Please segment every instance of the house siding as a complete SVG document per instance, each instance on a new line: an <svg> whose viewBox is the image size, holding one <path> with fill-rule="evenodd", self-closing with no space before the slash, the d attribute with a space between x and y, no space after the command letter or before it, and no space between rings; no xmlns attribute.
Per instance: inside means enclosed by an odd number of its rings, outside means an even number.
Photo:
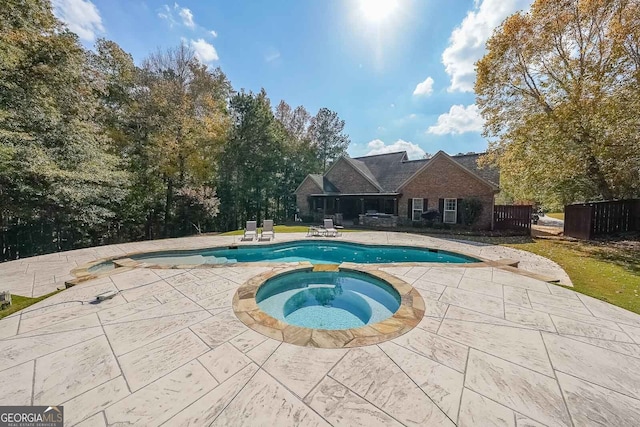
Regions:
<svg viewBox="0 0 640 427"><path fill-rule="evenodd" d="M325 176L328 180L336 186L340 193L376 193L380 191L358 171L344 159L341 157L333 167L329 171Z"/></svg>
<svg viewBox="0 0 640 427"><path fill-rule="evenodd" d="M399 190L402 194L399 200L399 217L408 219L408 198L422 198L427 199L426 210L431 209L439 210L439 200L447 198L463 199L468 198L476 198L480 200L483 206L481 215L475 227L482 229L491 229L492 226L495 190L489 186L460 168L447 158L439 157L433 159L427 168L419 173Z"/></svg>
<svg viewBox="0 0 640 427"><path fill-rule="evenodd" d="M308 201L309 195L314 194L322 193L322 189L311 179L306 179L302 184L296 191L296 203L299 210L299 216L305 216L311 214Z"/></svg>

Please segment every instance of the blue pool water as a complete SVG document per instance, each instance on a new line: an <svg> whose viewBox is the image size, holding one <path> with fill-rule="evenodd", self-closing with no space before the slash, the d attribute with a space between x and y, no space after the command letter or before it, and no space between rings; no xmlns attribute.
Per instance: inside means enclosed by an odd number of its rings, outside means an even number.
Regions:
<svg viewBox="0 0 640 427"><path fill-rule="evenodd" d="M205 264L224 264L240 262L293 262L308 261L314 264L338 264L344 262L365 263L422 262L457 263L479 262L478 260L470 257L445 251L399 246L380 246L341 242L295 241L285 243L266 245L249 245L230 248L216 248L186 251L177 251L154 253L132 256L133 259L154 264L192 264L196 265Z"/></svg>
<svg viewBox="0 0 640 427"><path fill-rule="evenodd" d="M317 329L342 329L357 328L369 324L374 324L392 316L400 305L400 295L395 289L384 281L364 273L352 271L326 272L315 272L307 270L278 275L264 283L257 291L256 302L262 310L277 319L298 326Z"/></svg>
<svg viewBox="0 0 640 427"><path fill-rule="evenodd" d="M88 268L88 272L95 273L100 273L105 271L109 271L115 269L115 265L112 261L108 260L110 261L105 261Z"/></svg>

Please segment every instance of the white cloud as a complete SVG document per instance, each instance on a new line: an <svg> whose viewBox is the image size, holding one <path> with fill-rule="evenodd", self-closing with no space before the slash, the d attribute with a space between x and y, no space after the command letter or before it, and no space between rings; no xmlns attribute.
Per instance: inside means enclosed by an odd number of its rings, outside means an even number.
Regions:
<svg viewBox="0 0 640 427"><path fill-rule="evenodd" d="M177 3L173 6L179 8L179 14L182 19L183 24L188 27L192 29L195 28L195 23L193 19L193 14L190 9L186 8L180 8L179 7Z"/></svg>
<svg viewBox="0 0 640 427"><path fill-rule="evenodd" d="M460 25L453 30L449 40L449 44L442 54L442 62L451 79L450 91L473 92L475 77L475 68L474 63L484 55L486 42L496 27L501 24L506 17L520 10L528 9L533 0L475 0L474 5L474 10L469 11Z"/></svg>
<svg viewBox="0 0 640 427"><path fill-rule="evenodd" d="M193 12L189 8L181 7L178 3L174 3L173 6L163 5L157 14L159 18L166 20L171 28L179 24L178 20L174 17L174 13L177 13L183 25L193 30L195 30L197 26L195 22ZM214 31L208 31L213 37L217 37L217 33Z"/></svg>
<svg viewBox="0 0 640 427"><path fill-rule="evenodd" d="M204 40L201 38L196 40L190 40L190 45L193 49L196 57L203 63L207 64L211 62L219 59L217 52L214 46Z"/></svg>
<svg viewBox="0 0 640 427"><path fill-rule="evenodd" d="M371 140L367 145L369 152L365 155L372 155L389 153L402 151L406 151L409 158L412 159L419 159L424 157L425 151L416 144L400 139L393 144L387 145L380 139Z"/></svg>
<svg viewBox="0 0 640 427"><path fill-rule="evenodd" d="M434 81L432 77L427 77L425 80L417 85L413 93L413 95L420 96L428 96L432 94L433 92L433 87Z"/></svg>
<svg viewBox="0 0 640 427"><path fill-rule="evenodd" d="M272 62L280 58L281 56L280 52L276 49L269 49L265 55L264 58L266 62Z"/></svg>
<svg viewBox="0 0 640 427"><path fill-rule="evenodd" d="M96 38L96 34L105 33L100 14L96 6L89 0L52 0L54 14L67 25L70 30L78 35L83 40L92 41Z"/></svg>
<svg viewBox="0 0 640 427"><path fill-rule="evenodd" d="M215 30L212 30L208 32L212 35L212 37L216 38L218 35L216 31Z"/></svg>
<svg viewBox="0 0 640 427"><path fill-rule="evenodd" d="M437 124L428 128L427 133L439 135L450 134L462 134L468 132L482 132L484 121L480 115L478 107L474 104L465 107L462 105L453 105L450 109L448 113L442 114L438 117Z"/></svg>
<svg viewBox="0 0 640 427"><path fill-rule="evenodd" d="M169 27L172 28L177 23L173 17L172 9L167 5L166 4L162 6L162 7L158 13L158 17L162 19L167 21L169 23Z"/></svg>

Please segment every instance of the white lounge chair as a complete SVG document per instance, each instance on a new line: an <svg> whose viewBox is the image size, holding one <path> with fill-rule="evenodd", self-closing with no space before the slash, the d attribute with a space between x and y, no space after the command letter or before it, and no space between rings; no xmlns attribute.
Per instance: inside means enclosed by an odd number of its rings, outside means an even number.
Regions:
<svg viewBox="0 0 640 427"><path fill-rule="evenodd" d="M324 235L328 237L335 237L339 234L333 223L333 219L324 219Z"/></svg>
<svg viewBox="0 0 640 427"><path fill-rule="evenodd" d="M264 220L262 230L259 239L261 240L266 239L270 240L275 237L274 227L274 223L273 220Z"/></svg>
<svg viewBox="0 0 640 427"><path fill-rule="evenodd" d="M257 236L257 221L246 221L246 226L244 231L244 235L242 240L254 240Z"/></svg>

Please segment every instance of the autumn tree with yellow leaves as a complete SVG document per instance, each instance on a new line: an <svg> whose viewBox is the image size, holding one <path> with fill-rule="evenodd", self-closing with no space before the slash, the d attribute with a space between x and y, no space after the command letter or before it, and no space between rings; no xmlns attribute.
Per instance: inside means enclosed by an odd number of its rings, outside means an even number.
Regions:
<svg viewBox="0 0 640 427"><path fill-rule="evenodd" d="M477 64L477 79L475 87L478 105L485 120L485 134L490 140L489 152L482 161L499 165L501 172L501 187L513 199L537 200L556 205L587 200L638 197L640 191L640 0L536 0L529 11L517 13L506 19L487 42L487 53Z"/></svg>

